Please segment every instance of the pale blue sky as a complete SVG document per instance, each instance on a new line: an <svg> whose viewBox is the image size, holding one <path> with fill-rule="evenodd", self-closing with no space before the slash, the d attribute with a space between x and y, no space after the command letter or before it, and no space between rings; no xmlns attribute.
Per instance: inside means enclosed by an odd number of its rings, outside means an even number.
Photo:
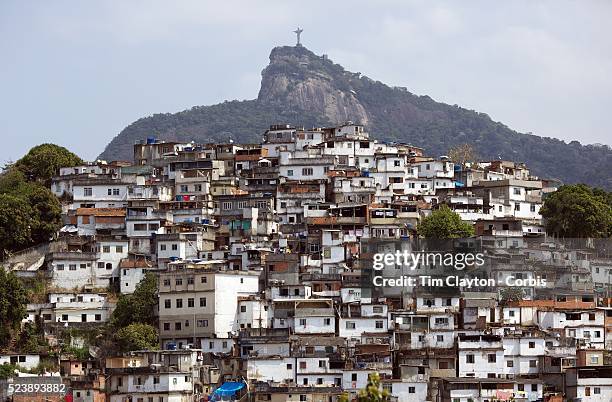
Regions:
<svg viewBox="0 0 612 402"><path fill-rule="evenodd" d="M233 99L254 99L257 95L261 71L266 65L271 47L295 43L293 31L297 25L304 27L303 44L318 54L325 54L348 69L392 85L404 86L416 94L426 94L437 100L481 111L517 130L567 140L611 144L609 115L612 104L612 1L436 1L417 0L345 1L143 1L5 1L0 2L0 133L4 141L0 151L0 162L17 159L32 146L46 141L65 145L87 159L93 159L120 130L136 119L158 112L175 112L196 105L205 105Z"/></svg>

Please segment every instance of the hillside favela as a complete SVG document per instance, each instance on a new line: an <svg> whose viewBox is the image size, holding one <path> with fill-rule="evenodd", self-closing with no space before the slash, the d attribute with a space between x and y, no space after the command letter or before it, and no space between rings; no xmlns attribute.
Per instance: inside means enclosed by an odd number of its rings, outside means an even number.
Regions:
<svg viewBox="0 0 612 402"><path fill-rule="evenodd" d="M41 145L7 168L1 177L2 196L30 209L3 203L3 219L13 226L3 233L1 368L3 398L21 401L99 401L160 402L220 400L334 402L364 398L362 389L379 389L381 401L609 401L612 394L612 308L609 301L612 258L605 231L610 229L610 194L581 185L560 186L558 181L534 176L525 164L503 160L478 160L469 144L452 148L448 155L430 155L427 150L407 144L379 141L361 125L349 121L335 126L307 129L286 124L270 125L259 144L174 142L145 137L131 146L133 160L84 162L63 147ZM461 269L465 275L479 268L479 282L450 280L442 286L389 286L380 293L362 277L372 267L375 245L409 244L432 237L476 243L487 264ZM604 211L601 217L584 210L573 230L564 223L563 208L574 201ZM420 259L413 272L435 272L437 267Z"/></svg>
<svg viewBox="0 0 612 402"><path fill-rule="evenodd" d="M612 102L612 2L592 0L437 1L407 0L366 1L190 0L179 1L24 2L0 1L0 300L0 402L612 402L612 146L609 121Z"/></svg>

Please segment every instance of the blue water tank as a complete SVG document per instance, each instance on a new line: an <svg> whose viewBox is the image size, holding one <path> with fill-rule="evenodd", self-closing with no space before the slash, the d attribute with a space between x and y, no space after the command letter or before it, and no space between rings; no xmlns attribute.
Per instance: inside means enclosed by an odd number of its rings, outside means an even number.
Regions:
<svg viewBox="0 0 612 402"><path fill-rule="evenodd" d="M177 350L177 346L176 343L167 343L167 350Z"/></svg>
<svg viewBox="0 0 612 402"><path fill-rule="evenodd" d="M155 137L147 137L147 144L154 144L156 141Z"/></svg>

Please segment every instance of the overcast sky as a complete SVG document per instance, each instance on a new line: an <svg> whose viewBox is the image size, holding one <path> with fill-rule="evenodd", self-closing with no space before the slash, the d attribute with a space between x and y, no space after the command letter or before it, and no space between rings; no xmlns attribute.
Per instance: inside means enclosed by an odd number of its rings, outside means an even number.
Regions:
<svg viewBox="0 0 612 402"><path fill-rule="evenodd" d="M272 46L295 44L294 30L298 25L304 28L302 43L317 54L325 54L346 68L392 85L404 86L414 93L483 112L519 131L587 143L612 143L610 132L612 98L612 1L409 1L405 0L351 1L229 1L37 1L0 1L0 134L3 140L0 150L0 162L18 159L32 146L46 141L64 145L88 160L96 157L113 137L134 120L158 112L175 112L197 105L215 104L224 100L256 98L262 69L266 66Z"/></svg>

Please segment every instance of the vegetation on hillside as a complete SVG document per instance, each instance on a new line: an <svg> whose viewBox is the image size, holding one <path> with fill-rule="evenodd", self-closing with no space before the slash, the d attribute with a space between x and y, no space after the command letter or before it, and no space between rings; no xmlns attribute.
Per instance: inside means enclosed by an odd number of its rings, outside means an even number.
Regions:
<svg viewBox="0 0 612 402"><path fill-rule="evenodd" d="M547 232L552 235L568 238L603 238L612 236L612 193L597 188L593 189L583 184L562 186L555 192L546 197L540 212L545 219Z"/></svg>
<svg viewBox="0 0 612 402"><path fill-rule="evenodd" d="M22 282L11 272L7 272L4 268L0 266L0 348L6 348L9 344L15 332L19 330L22 319L26 317L27 312L26 306L28 302L27 293L23 286Z"/></svg>
<svg viewBox="0 0 612 402"><path fill-rule="evenodd" d="M417 233L421 236L426 238L441 239L464 238L469 237L474 235L474 227L468 222L462 221L459 215L451 210L447 205L441 205L439 209L435 210L428 216L421 220L417 227Z"/></svg>
<svg viewBox="0 0 612 402"><path fill-rule="evenodd" d="M226 102L211 106L201 106L173 114L159 114L138 120L127 127L108 145L100 158L131 160L133 142L152 136L167 140L207 142L226 142L230 137L237 142L260 142L262 132L271 124L284 123L307 126L323 126L340 122L329 122L327 117L311 110L300 110L286 106L291 103L274 88L267 87L276 81L269 78L274 75L282 75L288 83L287 94L299 82L321 80L332 84L333 96L348 96L352 93L368 113L368 129L373 137L382 140L407 142L425 148L427 154L435 156L449 153L450 149L459 144L471 144L479 157L485 159L502 159L525 162L534 174L548 178L559 179L567 183L581 182L612 190L612 179L608 174L612 169L612 150L606 145L582 145L575 140L569 144L557 139L517 133L501 123L493 121L485 114L435 101L427 96L417 96L403 88L391 87L356 73L351 73L328 59L316 55L303 47L282 47L273 49L271 56L272 62L265 70L259 98L255 100ZM310 99L313 105L318 99Z"/></svg>
<svg viewBox="0 0 612 402"><path fill-rule="evenodd" d="M49 240L61 226L61 206L59 201L49 189L51 178L58 173L60 167L71 166L82 162L81 159L66 149L52 144L43 144L33 148L22 158L13 164L7 166L0 175L0 258L12 252L26 248Z"/></svg>
<svg viewBox="0 0 612 402"><path fill-rule="evenodd" d="M115 339L120 350L124 352L138 350L146 350L144 349L154 350L158 348L158 335L156 327L148 324L138 323L134 323L118 330L115 335Z"/></svg>
<svg viewBox="0 0 612 402"><path fill-rule="evenodd" d="M157 277L152 273L148 272L136 288L133 294L121 294L112 315L111 322L115 328L121 328L136 323L148 324L157 327L157 305L158 301L157 294Z"/></svg>

